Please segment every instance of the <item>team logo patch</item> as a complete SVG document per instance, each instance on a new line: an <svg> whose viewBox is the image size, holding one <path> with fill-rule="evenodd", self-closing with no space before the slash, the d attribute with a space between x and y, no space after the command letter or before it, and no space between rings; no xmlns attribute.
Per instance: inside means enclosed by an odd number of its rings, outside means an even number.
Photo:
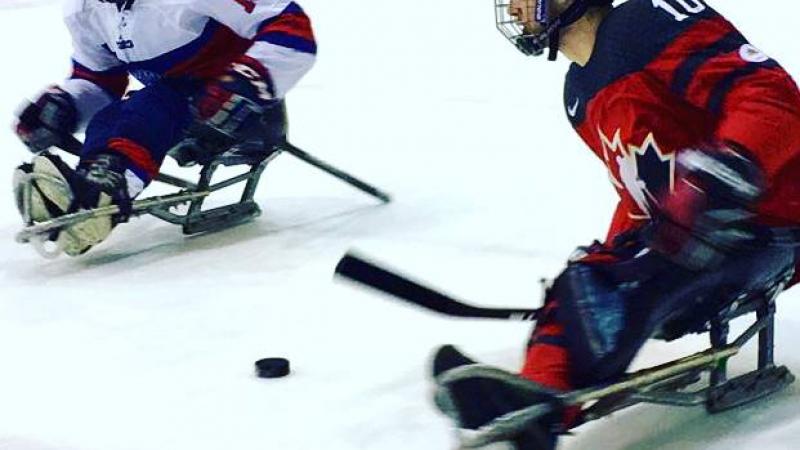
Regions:
<svg viewBox="0 0 800 450"><path fill-rule="evenodd" d="M756 63L762 63L767 61L771 58L759 49L754 46L750 44L744 44L740 49L739 53L741 58L747 62Z"/></svg>
<svg viewBox="0 0 800 450"><path fill-rule="evenodd" d="M617 130L610 140L600 129L597 129L603 146L603 156L608 169L611 182L617 189L626 191L638 207L638 213L630 216L635 219L645 219L649 218L658 198L674 191L675 169L675 153L666 154L662 151L652 133L648 134L640 145L622 143L621 130Z"/></svg>

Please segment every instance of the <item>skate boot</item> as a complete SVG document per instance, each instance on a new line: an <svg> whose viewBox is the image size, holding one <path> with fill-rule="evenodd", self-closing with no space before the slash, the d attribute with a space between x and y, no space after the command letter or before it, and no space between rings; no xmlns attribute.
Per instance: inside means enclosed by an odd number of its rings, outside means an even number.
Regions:
<svg viewBox="0 0 800 450"><path fill-rule="evenodd" d="M72 184L70 180L74 178L74 172L58 156L43 153L33 158L32 162L23 164L16 168L13 177L13 186L15 201L18 209L26 223L34 223L43 222L67 213L74 199Z"/></svg>
<svg viewBox="0 0 800 450"><path fill-rule="evenodd" d="M559 422L560 412L555 396L556 392L545 388L506 372L478 364L448 344L438 350L433 361L433 375L438 384L434 399L437 407L457 424L462 449L473 448L484 450L554 450L556 443L555 429ZM514 418L507 421L510 427L487 442L479 442L472 439L478 431L502 416L540 404L546 405L548 413L538 418L514 424ZM474 373L449 381L454 369L464 369L472 366ZM489 370L499 376L488 375Z"/></svg>
<svg viewBox="0 0 800 450"><path fill-rule="evenodd" d="M92 209L117 204L125 212L129 212L131 204L120 156L101 154L95 160L84 162L77 171L72 169L57 156L43 152L31 161L16 168L13 179L15 200L20 213L27 224L39 223L84 209ZM76 256L84 253L107 237L120 218L105 216L86 220L53 232L43 240L35 241L35 246L45 257L54 257L63 252L71 256Z"/></svg>
<svg viewBox="0 0 800 450"><path fill-rule="evenodd" d="M67 255L76 256L86 252L95 245L105 240L117 224L127 220L131 210L132 202L131 196L129 191L124 157L111 153L101 153L92 160L81 162L76 171L76 184L78 188L75 201L72 206L73 210L90 210L112 205L118 206L121 211L121 215L92 218L68 227L63 230L60 237L63 241L63 250Z"/></svg>
<svg viewBox="0 0 800 450"><path fill-rule="evenodd" d="M14 172L13 181L14 196L17 207L24 221L28 225L45 222L57 217L70 213L75 201L75 172L58 157L45 152L35 156L31 162L20 165ZM43 257L52 258L58 256L63 250L63 246L69 241L65 236L62 240L61 231L54 231L48 235L32 241L33 246Z"/></svg>

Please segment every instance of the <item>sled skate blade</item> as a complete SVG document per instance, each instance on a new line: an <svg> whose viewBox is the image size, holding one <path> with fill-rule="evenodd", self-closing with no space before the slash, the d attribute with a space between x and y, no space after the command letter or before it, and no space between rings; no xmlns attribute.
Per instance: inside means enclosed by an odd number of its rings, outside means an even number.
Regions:
<svg viewBox="0 0 800 450"><path fill-rule="evenodd" d="M669 395L701 381L700 371L692 371L660 383L656 383L641 390L634 390L611 395L602 398L583 410L580 423L575 424L575 426L604 417L608 416L618 411L643 402L666 404L675 404L666 401Z"/></svg>
<svg viewBox="0 0 800 450"><path fill-rule="evenodd" d="M251 220L261 215L260 207L253 201L219 207L189 215L183 225L183 233L189 235L217 231L235 226Z"/></svg>
<svg viewBox="0 0 800 450"><path fill-rule="evenodd" d="M719 386L709 390L706 408L709 413L719 413L760 399L776 392L790 385L795 379L794 375L784 366L779 366L755 371L732 379Z"/></svg>

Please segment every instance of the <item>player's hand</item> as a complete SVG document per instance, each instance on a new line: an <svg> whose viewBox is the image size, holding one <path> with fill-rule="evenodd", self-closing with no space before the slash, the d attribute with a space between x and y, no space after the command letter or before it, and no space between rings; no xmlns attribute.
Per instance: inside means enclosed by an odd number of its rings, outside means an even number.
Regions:
<svg viewBox="0 0 800 450"><path fill-rule="evenodd" d="M764 181L761 169L740 151L725 148L717 150L684 150L678 157L676 169L676 183L674 192L661 202L646 233L649 247L683 266L695 270L701 270L714 267L731 254L756 244L759 237L757 226L751 220L755 215L751 210L764 192Z"/></svg>
<svg viewBox="0 0 800 450"><path fill-rule="evenodd" d="M33 152L38 153L61 143L64 137L73 134L77 127L78 113L71 96L58 87L50 87L39 95L35 102L25 102L18 114L15 126L15 132L24 144Z"/></svg>
<svg viewBox="0 0 800 450"><path fill-rule="evenodd" d="M242 57L231 65L223 75L207 83L195 101L195 112L197 120L203 125L236 140L247 138L250 134L258 132L262 111L268 106L278 101L274 97L271 80L267 69L257 61L248 57Z"/></svg>

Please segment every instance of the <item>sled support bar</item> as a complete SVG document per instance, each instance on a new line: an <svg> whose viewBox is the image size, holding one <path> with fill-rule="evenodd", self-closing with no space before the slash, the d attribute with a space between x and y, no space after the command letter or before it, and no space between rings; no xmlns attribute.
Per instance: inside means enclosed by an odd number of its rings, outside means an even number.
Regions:
<svg viewBox="0 0 800 450"><path fill-rule="evenodd" d="M90 210L82 210L72 214L63 215L44 222L39 223L26 227L16 235L16 241L20 243L27 243L35 236L43 234L90 219L118 215L121 209L115 204ZM184 192L170 195L153 197L133 202L130 216L138 216L149 212L154 208L162 208L191 202L208 196L211 191L202 191L200 192Z"/></svg>

